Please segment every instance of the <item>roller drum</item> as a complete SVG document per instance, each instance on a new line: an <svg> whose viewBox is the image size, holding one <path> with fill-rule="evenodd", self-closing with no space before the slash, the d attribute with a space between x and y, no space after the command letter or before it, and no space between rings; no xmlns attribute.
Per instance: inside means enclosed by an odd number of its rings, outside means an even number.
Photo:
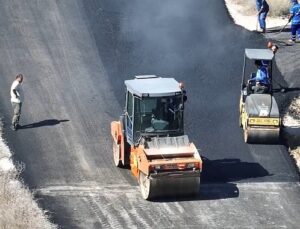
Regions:
<svg viewBox="0 0 300 229"><path fill-rule="evenodd" d="M277 143L279 140L280 132L280 128L249 128L249 127L245 130L244 131L244 138L246 143Z"/></svg>
<svg viewBox="0 0 300 229"><path fill-rule="evenodd" d="M184 173L153 174L148 177L141 173L140 176L140 184L142 195L144 199L150 199L158 197L167 197L186 196L190 196L199 194L200 180L200 172L194 172Z"/></svg>

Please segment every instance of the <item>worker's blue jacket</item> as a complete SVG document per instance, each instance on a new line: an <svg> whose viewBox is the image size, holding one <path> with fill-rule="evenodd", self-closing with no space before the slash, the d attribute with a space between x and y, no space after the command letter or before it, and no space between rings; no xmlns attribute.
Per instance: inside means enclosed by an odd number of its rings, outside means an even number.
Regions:
<svg viewBox="0 0 300 229"><path fill-rule="evenodd" d="M300 4L295 4L292 8L291 6L290 13L292 16L291 24L294 25L300 25Z"/></svg>
<svg viewBox="0 0 300 229"><path fill-rule="evenodd" d="M261 9L261 12L267 12L269 11L269 7L268 3L264 0L256 0L256 3L257 11L260 11Z"/></svg>
<svg viewBox="0 0 300 229"><path fill-rule="evenodd" d="M265 85L269 85L269 80L268 71L266 66L260 66L256 74L255 81Z"/></svg>

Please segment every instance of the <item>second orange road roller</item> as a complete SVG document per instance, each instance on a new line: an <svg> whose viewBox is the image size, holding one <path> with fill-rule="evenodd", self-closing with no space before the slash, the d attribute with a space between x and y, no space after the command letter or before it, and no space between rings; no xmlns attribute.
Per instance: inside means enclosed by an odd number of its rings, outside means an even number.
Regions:
<svg viewBox="0 0 300 229"><path fill-rule="evenodd" d="M194 144L190 142L188 137L184 132L184 104L186 100L186 94L181 83L177 82L174 78L164 78L153 75L145 75L141 76L137 76L133 79L125 81L126 91L126 101L124 114L121 115L119 120L111 122L111 132L113 143L113 157L115 165L119 167L125 166L129 166L132 173L138 180L143 199L150 199L163 196L186 195L194 195L199 192L200 180L200 174L202 170L202 161L198 151Z"/></svg>

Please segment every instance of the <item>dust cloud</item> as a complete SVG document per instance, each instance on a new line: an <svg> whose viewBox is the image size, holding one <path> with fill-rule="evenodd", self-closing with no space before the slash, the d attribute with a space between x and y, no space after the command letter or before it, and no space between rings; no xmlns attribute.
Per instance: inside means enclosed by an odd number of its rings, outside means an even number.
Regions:
<svg viewBox="0 0 300 229"><path fill-rule="evenodd" d="M121 22L121 29L122 39L135 45L128 50L134 57L140 57L132 61L134 62L136 71L146 72L162 72L168 74L174 74L186 72L187 69L195 68L199 70L199 65L202 65L204 69L207 62L212 65L219 64L220 56L226 55L227 50L224 44L227 39L227 28L225 25L220 31L219 26L224 23L220 20L223 16L219 17L214 1L204 0L199 1L191 0L186 0L182 1L178 0L168 0L164 1L129 1L123 12L123 19ZM222 4L220 4L219 8L222 8ZM141 70L139 66L144 66Z"/></svg>

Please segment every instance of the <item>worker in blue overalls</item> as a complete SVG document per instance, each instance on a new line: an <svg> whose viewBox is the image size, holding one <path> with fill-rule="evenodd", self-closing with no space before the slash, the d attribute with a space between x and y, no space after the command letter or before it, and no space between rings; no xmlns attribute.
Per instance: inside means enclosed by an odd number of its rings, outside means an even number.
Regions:
<svg viewBox="0 0 300 229"><path fill-rule="evenodd" d="M289 21L291 21L291 37L290 42L295 42L296 40L296 34L298 31L298 40L300 40L300 5L297 0L291 0L291 2L293 5L290 10Z"/></svg>
<svg viewBox="0 0 300 229"><path fill-rule="evenodd" d="M250 79L248 83L250 84L248 85L254 85L253 88L250 88L257 94L268 93L269 91L269 86L270 86L268 70L268 63L267 61L255 60L255 64L258 69L256 73L253 78Z"/></svg>
<svg viewBox="0 0 300 229"><path fill-rule="evenodd" d="M258 13L258 19L261 31L260 29L259 31L265 33L266 31L266 18L269 11L269 6L266 0L256 0L256 5Z"/></svg>

